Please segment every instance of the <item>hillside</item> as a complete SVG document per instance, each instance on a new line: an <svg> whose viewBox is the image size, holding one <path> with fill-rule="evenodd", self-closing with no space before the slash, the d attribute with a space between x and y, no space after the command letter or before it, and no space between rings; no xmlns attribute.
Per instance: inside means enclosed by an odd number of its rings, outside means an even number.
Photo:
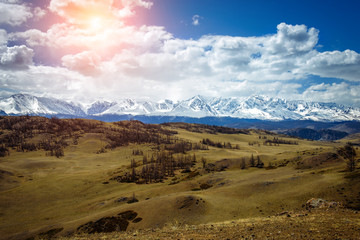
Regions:
<svg viewBox="0 0 360 240"><path fill-rule="evenodd" d="M318 210L310 212L306 211L302 212L281 214L276 216L258 217L216 223L197 225L182 225L174 222L162 228L156 229L136 230L124 232L89 234L80 234L69 237L59 237L58 240L63 240L72 239L76 240L109 239L142 239L146 240L165 239L182 239L186 240L195 239L203 240L208 239L324 239L343 239L347 237L351 239L360 239L360 232L355 230L359 228L359 212L348 210L327 210Z"/></svg>
<svg viewBox="0 0 360 240"><path fill-rule="evenodd" d="M333 227L340 237L355 238L360 225L356 211L360 209L360 179L359 168L352 173L345 172L346 162L336 151L350 140L356 148L360 141L356 136L336 142L314 141L292 138L266 131L228 128L195 124L173 123L154 125L133 121L106 123L93 120L26 117L0 117L0 144L1 148L0 171L0 239L25 239L36 236L44 238L80 235L84 239L103 235L116 238L129 238L141 233L150 238L162 238L162 231L170 233L178 228L199 240L212 225L219 232L218 224L226 224L223 232L231 232L233 228L253 224L256 229L270 219L269 229L274 229L284 221L285 216L277 216L286 212L290 213L292 223L299 227L294 234L303 234L302 230L308 226L320 226L324 219L340 219ZM339 203L340 208L332 212L309 213L304 206L310 198L320 198ZM352 222L346 233L340 230L346 222L344 218ZM306 213L309 225L304 225L301 217L294 217ZM193 233L186 228L199 229ZM118 233L113 230L127 232Z"/></svg>

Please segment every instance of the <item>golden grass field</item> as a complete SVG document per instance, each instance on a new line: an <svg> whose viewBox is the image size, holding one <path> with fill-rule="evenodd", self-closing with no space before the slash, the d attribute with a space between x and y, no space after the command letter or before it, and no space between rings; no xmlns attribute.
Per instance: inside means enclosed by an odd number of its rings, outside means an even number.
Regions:
<svg viewBox="0 0 360 240"><path fill-rule="evenodd" d="M342 229L348 218L352 228L338 238L358 239L360 228L359 214L353 209L359 207L360 197L359 168L351 175L345 171L347 165L342 158L329 159L325 158L347 142L360 143L358 136L334 142L309 141L280 136L281 139L296 140L298 145L281 144L277 146L264 146L259 136L271 138L275 136L263 131L250 130L250 134L213 134L202 132L191 132L173 125L161 127L177 131L176 138L196 143L207 137L216 142L229 142L233 145L239 144L240 149L228 149L211 147L207 150L193 150L186 153L192 156L196 154L197 162L190 170L200 174L189 178L190 173L176 171L176 176L168 178L162 182L149 184L121 183L110 179L120 172L129 171L131 158L141 163L143 155L133 156L133 150L140 150L149 155L154 151L154 143L135 144L109 149L98 155L97 151L106 145L106 141L101 133L82 133L76 145L71 143L65 149L63 158L50 157L44 150L28 152L19 152L14 149L10 149L10 155L0 159L0 239L16 239L60 237L87 239L91 237L108 239L131 238L136 239L142 235L144 239L163 239L170 238L172 232L181 231L185 239L222 239L218 226L222 224L230 239L250 237L248 229L250 223L259 229L264 225L278 235L256 235L260 239L278 239L291 237L280 233L273 228L287 221L285 216L274 217L281 212L303 213L306 201L312 198L318 198L341 202L344 206L353 208L317 214L328 220L332 218L339 220L338 225L329 229ZM106 217L114 216L129 210L136 212L140 222L129 221L126 233L112 233L108 235L79 235L78 226ZM266 168L253 168L240 169L238 160L244 157L249 158L252 154L260 157ZM225 171L205 171L200 160L203 156L208 163L227 164ZM309 227L305 224L301 225L304 218L296 217L290 219L300 229ZM129 204L121 198L131 198L134 194L139 201ZM244 229L244 235L230 235L236 229ZM307 234L300 231L294 233L299 239ZM200 185L205 183L212 187L201 190ZM306 167L299 168L298 161L306 162ZM321 226L316 220L309 220L310 225L314 221L314 226ZM316 213L309 214L308 218L316 219ZM321 238L321 229L313 238ZM212 233L211 225L218 229ZM248 142L260 142L250 146ZM268 168L269 162L276 167ZM195 233L188 229L198 229Z"/></svg>

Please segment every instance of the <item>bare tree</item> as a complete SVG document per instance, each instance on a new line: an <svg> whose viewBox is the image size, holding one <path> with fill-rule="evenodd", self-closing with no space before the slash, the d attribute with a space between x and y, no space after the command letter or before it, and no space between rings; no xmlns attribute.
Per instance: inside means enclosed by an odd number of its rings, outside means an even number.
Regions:
<svg viewBox="0 0 360 240"><path fill-rule="evenodd" d="M257 163L256 167L261 168L263 168L264 164L261 160L259 156L257 156Z"/></svg>
<svg viewBox="0 0 360 240"><path fill-rule="evenodd" d="M345 146L339 149L338 150L338 154L344 158L347 162L347 168L350 172L355 170L356 164L356 159L355 159L357 154L355 149L354 148L351 143L347 143Z"/></svg>
<svg viewBox="0 0 360 240"><path fill-rule="evenodd" d="M250 160L250 165L251 167L255 167L255 160L253 155L252 153Z"/></svg>
<svg viewBox="0 0 360 240"><path fill-rule="evenodd" d="M241 169L245 169L246 167L246 162L245 157L243 157L240 162L240 167Z"/></svg>
<svg viewBox="0 0 360 240"><path fill-rule="evenodd" d="M203 156L201 159L202 165L203 163L203 168L205 168L207 161Z"/></svg>

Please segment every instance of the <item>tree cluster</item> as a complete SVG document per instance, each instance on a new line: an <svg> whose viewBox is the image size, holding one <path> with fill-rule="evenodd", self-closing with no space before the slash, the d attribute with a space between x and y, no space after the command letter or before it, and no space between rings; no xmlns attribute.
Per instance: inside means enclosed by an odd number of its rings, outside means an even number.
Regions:
<svg viewBox="0 0 360 240"><path fill-rule="evenodd" d="M133 182L141 184L142 183L153 183L160 182L169 177L175 176L175 171L181 169L182 169L186 172L190 172L190 168L195 165L196 161L196 155L188 155L182 154L179 156L174 156L173 153L166 151L160 151L153 155L152 155L150 159L146 156L143 157L142 164L137 163L133 158L130 165L131 170L122 175L114 177L110 180L115 180L121 182L125 182L129 183Z"/></svg>
<svg viewBox="0 0 360 240"><path fill-rule="evenodd" d="M215 142L207 138L201 141L202 144L205 145L211 146L219 148L234 149L240 149L239 145L233 145L229 142L225 142L223 143L219 142Z"/></svg>
<svg viewBox="0 0 360 240"><path fill-rule="evenodd" d="M220 126L201 124L194 124L178 122L176 123L165 123L161 125L172 127L181 128L191 132L201 133L218 134L216 133L229 134L249 134L251 130L245 129L239 129L226 127Z"/></svg>
<svg viewBox="0 0 360 240"><path fill-rule="evenodd" d="M264 167L264 163L262 161L259 156L256 156L256 158L252 155L254 154L252 154L249 160L250 167L264 168L262 167Z"/></svg>
<svg viewBox="0 0 360 240"><path fill-rule="evenodd" d="M274 139L267 139L264 143L264 145L268 145L270 146L274 145L277 146L275 145L285 144L294 145L298 145L298 142L296 141L281 139L280 139L276 137L272 138Z"/></svg>

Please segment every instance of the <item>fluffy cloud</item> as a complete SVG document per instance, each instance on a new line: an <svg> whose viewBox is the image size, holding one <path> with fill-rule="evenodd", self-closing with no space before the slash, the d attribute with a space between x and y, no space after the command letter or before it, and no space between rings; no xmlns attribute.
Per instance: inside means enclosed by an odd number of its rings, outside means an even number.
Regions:
<svg viewBox="0 0 360 240"><path fill-rule="evenodd" d="M5 30L1 29L0 30L0 47L7 46L8 38L7 32Z"/></svg>
<svg viewBox="0 0 360 240"><path fill-rule="evenodd" d="M33 55L33 50L23 45L21 46L7 47L5 51L1 53L0 54L0 67L4 68L5 69L23 69L28 67L28 66L33 64L33 59L32 61Z"/></svg>
<svg viewBox="0 0 360 240"><path fill-rule="evenodd" d="M46 10L43 9L39 7L35 7L33 11L34 16L37 21L44 17L46 14L47 13Z"/></svg>
<svg viewBox="0 0 360 240"><path fill-rule="evenodd" d="M10 3L15 4L13 3L18 3L21 1L19 0L0 0L0 2L5 3Z"/></svg>
<svg viewBox="0 0 360 240"><path fill-rule="evenodd" d="M273 36L268 39L263 43L266 48L268 54L274 54L272 55L281 54L286 56L291 55L305 53L311 51L316 45L318 41L318 35L319 31L314 28L307 29L306 25L290 25L282 23L277 26L277 34Z"/></svg>
<svg viewBox="0 0 360 240"><path fill-rule="evenodd" d="M87 21L89 17L96 16L117 17L122 18L131 16L135 14L134 9L136 7L141 7L150 8L153 3L141 0L123 0L119 1L107 0L51 0L49 8L52 12L56 13L63 17L68 21L72 23L78 24L82 24Z"/></svg>
<svg viewBox="0 0 360 240"><path fill-rule="evenodd" d="M8 35L6 31L2 29L0 29L0 68L10 70L14 70L25 69L29 66L33 64L33 59L34 51L24 45L18 46L9 47L7 46L8 40Z"/></svg>
<svg viewBox="0 0 360 240"><path fill-rule="evenodd" d="M354 105L360 105L360 85L351 85L342 81L341 83L326 84L324 83L314 85L305 90L301 97L312 101L329 102L333 102L335 99L337 103L347 104L351 103Z"/></svg>
<svg viewBox="0 0 360 240"><path fill-rule="evenodd" d="M0 2L0 24L4 24L2 23L8 24L12 26L15 26L20 25L25 22L29 19L33 17L33 15L31 11L31 8L25 5L18 4L14 4L17 2L15 1L4 1Z"/></svg>
<svg viewBox="0 0 360 240"><path fill-rule="evenodd" d="M75 97L79 97L79 100L84 100L85 98L80 98L88 95L95 86L92 83L91 79L85 77L72 71L66 70L68 69L58 67L36 66L30 66L30 68L17 71L7 71L0 69L0 84L3 89L11 89L11 92L21 92L33 94L39 96L52 96L70 100Z"/></svg>
<svg viewBox="0 0 360 240"><path fill-rule="evenodd" d="M354 51L346 50L342 52L338 51L318 53L308 60L302 70L305 72L310 72L311 74L318 75L322 77L333 77L341 79L346 79L350 81L360 81L360 55Z"/></svg>
<svg viewBox="0 0 360 240"><path fill-rule="evenodd" d="M192 18L192 23L194 26L198 26L200 23L199 19L200 21L200 16L198 15L194 15Z"/></svg>
<svg viewBox="0 0 360 240"><path fill-rule="evenodd" d="M96 53L86 51L75 55L67 55L62 58L62 62L64 66L71 70L73 70L81 73L85 75L96 75L100 72L99 65L101 61L101 57L96 54Z"/></svg>
<svg viewBox="0 0 360 240"><path fill-rule="evenodd" d="M205 36L196 41L178 39L164 33L154 35L155 29L144 29L132 32L137 34L141 33L140 41L133 41L134 47L118 53L109 61L103 63L108 66L114 65L115 69L130 77L139 77L161 81L174 81L185 80L194 81L192 79L213 76L220 80L256 81L275 80L286 80L304 78L314 71L305 71L304 67L309 59L319 54L314 48L318 40L318 31L312 28L308 29L303 25L287 25L283 23L278 25L278 33L270 36L245 38L225 36ZM151 41L143 36L152 35ZM138 51L143 49L145 43L147 51ZM110 67L103 67L104 71Z"/></svg>

